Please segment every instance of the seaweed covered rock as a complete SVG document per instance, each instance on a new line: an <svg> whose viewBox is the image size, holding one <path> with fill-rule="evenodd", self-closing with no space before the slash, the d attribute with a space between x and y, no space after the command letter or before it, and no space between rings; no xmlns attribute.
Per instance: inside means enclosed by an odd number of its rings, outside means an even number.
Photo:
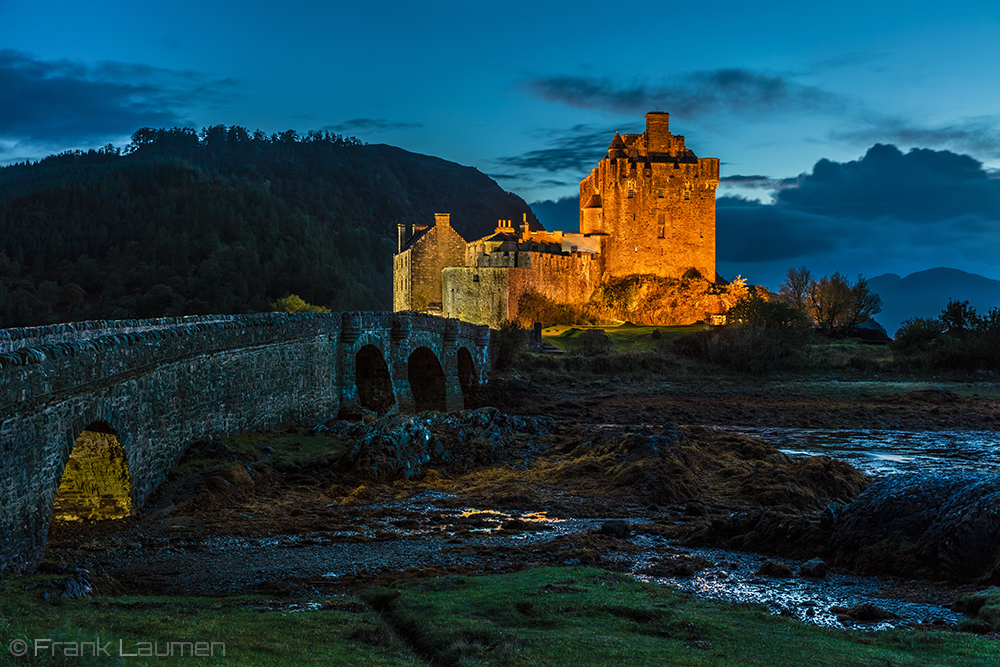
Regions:
<svg viewBox="0 0 1000 667"><path fill-rule="evenodd" d="M411 478L433 467L465 470L474 465L530 455L538 446L537 438L548 434L555 426L554 421L545 417L524 417L507 415L492 407L465 410L456 414L427 412L416 415L388 415L367 424L340 424L331 429L358 439L345 458L354 469L378 476Z"/></svg>
<svg viewBox="0 0 1000 667"><path fill-rule="evenodd" d="M937 580L1000 582L1000 477L976 474L956 473L947 475L933 474L896 475L878 481L845 508L840 516L831 541L837 563L866 571Z"/></svg>
<svg viewBox="0 0 1000 667"><path fill-rule="evenodd" d="M691 507L691 514L709 520L708 510L701 504L709 498L713 504L730 507L763 507L797 513L817 511L834 502L845 502L857 496L868 483L867 478L848 464L822 456L793 460L776 448L760 439L709 428L667 424L662 426L612 426L595 428L563 447L563 454L546 472L547 482L562 482L578 494L609 497L628 497L647 504L666 505L676 504Z"/></svg>

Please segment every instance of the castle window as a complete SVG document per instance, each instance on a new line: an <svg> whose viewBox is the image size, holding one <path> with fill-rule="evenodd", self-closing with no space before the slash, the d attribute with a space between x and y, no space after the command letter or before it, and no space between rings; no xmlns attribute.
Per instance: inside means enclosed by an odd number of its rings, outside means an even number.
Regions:
<svg viewBox="0 0 1000 667"><path fill-rule="evenodd" d="M659 225L658 228L658 238L662 239L665 238L665 229L664 225Z"/></svg>
<svg viewBox="0 0 1000 667"><path fill-rule="evenodd" d="M661 187L657 189L657 197L659 198L663 198L665 193L665 189Z"/></svg>
<svg viewBox="0 0 1000 667"><path fill-rule="evenodd" d="M474 275L473 278L473 282L479 283L480 279L479 275Z"/></svg>

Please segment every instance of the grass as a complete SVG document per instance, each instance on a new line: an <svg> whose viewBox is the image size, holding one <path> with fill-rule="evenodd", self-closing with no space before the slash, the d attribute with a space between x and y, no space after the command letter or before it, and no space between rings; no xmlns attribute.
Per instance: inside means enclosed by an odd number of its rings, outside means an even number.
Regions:
<svg viewBox="0 0 1000 667"><path fill-rule="evenodd" d="M678 355L672 348L671 342L684 335L703 330L704 324L661 327L627 325L615 326L554 325L543 329L543 340L569 354L556 358L551 355L527 355L513 366L519 372L539 372L551 375L566 374L575 377L599 377L609 371L616 376L631 375L665 374L673 378L714 379L744 383L750 376L756 384L773 383L776 388L805 396L835 397L842 392L845 398L856 397L859 389L875 396L926 389L946 389L966 398L1000 399L1000 386L993 377L956 371L947 372L924 367L914 367L899 362L890 347L867 345L855 339L833 340L816 337L793 366L764 375L748 376L725 366ZM584 352L577 341L580 334L591 329L602 329L612 344L605 350ZM838 388L832 384L833 379L846 385Z"/></svg>
<svg viewBox="0 0 1000 667"><path fill-rule="evenodd" d="M424 664L387 629L377 615L353 599L343 598L316 600L269 600L261 597L205 598L127 596L68 599L61 597L58 577L14 577L0 582L0 665L151 665L178 664L282 666L305 665L415 666ZM94 648L82 646L79 657L65 653L73 650L74 644L64 644L35 657L32 650L23 659L11 655L12 642L23 639L32 648L35 638L63 642L94 642L97 637L109 655L94 656ZM162 657L122 657L122 654L140 654L154 642L161 653L166 652L170 642L222 642L214 647L215 656L178 658L180 647L174 646L174 659Z"/></svg>
<svg viewBox="0 0 1000 667"><path fill-rule="evenodd" d="M543 341L567 352L574 352L577 348L576 338L585 330L600 329L606 333L618 351L647 351L668 343L674 339L686 334L702 330L706 327L702 324L678 326L639 326L627 324L613 327L607 326L557 325L543 329Z"/></svg>
<svg viewBox="0 0 1000 667"><path fill-rule="evenodd" d="M363 592L360 599L345 597L276 600L258 596L221 598L109 596L73 600L59 597L60 576L12 577L0 582L0 665L138 665L185 664L185 659L119 657L119 651L138 653L148 641L164 652L170 642L224 642L225 657L217 643L214 657L198 657L198 665L308 665L411 666L432 664L459 667L655 665L683 665L695 667L821 666L970 667L994 665L1000 660L1000 643L974 634L943 632L837 630L819 628L770 614L761 606L707 602L670 588L641 583L628 576L598 569L578 568L538 568L511 574L479 577L448 576L409 580ZM47 639L64 642L94 642L97 637L104 646L110 641L109 656L63 656L64 647L38 656L12 657L9 650L17 640Z"/></svg>
<svg viewBox="0 0 1000 667"><path fill-rule="evenodd" d="M396 588L373 589L362 595L431 664L471 666L565 666L579 667L626 664L753 667L774 665L819 667L864 666L952 666L995 665L1000 658L1000 644L974 636L951 633L920 633L902 630L877 633L823 629L769 614L762 606L728 605L696 599L672 589L640 583L629 577L595 569L575 568L541 568L513 574L472 578L444 578L407 582Z"/></svg>
<svg viewBox="0 0 1000 667"><path fill-rule="evenodd" d="M171 480L193 473L226 466L236 462L248 463L267 459L266 463L279 471L288 472L326 466L336 461L348 450L351 442L339 435L316 433L302 429L289 428L284 431L247 434L229 437L219 441L195 443L185 454L169 475Z"/></svg>

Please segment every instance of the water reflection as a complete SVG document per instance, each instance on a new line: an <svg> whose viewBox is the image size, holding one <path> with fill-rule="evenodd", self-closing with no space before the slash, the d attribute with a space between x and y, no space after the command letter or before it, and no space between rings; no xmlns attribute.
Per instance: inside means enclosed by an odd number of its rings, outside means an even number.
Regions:
<svg viewBox="0 0 1000 667"><path fill-rule="evenodd" d="M900 473L957 471L968 472L994 472L1000 470L1000 438L996 431L915 431L856 429L849 430L738 427L715 427L718 430L743 434L764 439L792 457L824 455L844 460L865 473L876 477Z"/></svg>

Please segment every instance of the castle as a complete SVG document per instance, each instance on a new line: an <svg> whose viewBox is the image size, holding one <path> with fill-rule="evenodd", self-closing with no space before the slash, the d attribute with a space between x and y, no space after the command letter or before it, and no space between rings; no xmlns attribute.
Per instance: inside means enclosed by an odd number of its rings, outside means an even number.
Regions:
<svg viewBox="0 0 1000 667"><path fill-rule="evenodd" d="M516 229L511 221L500 221L493 235L467 243L451 226L449 213L435 214L435 226L416 227L409 236L404 225L399 225L397 252L394 256L394 310L430 312L494 328L507 319L516 320L525 298L542 297L558 304L585 304L599 285L606 280L640 273L676 279L693 270L709 281L715 281L715 193L719 180L719 159L698 157L684 145L684 137L669 133L669 114L653 112L646 114L646 132L638 134L615 135L603 160L580 184L580 232L574 233L530 231L525 218Z"/></svg>

